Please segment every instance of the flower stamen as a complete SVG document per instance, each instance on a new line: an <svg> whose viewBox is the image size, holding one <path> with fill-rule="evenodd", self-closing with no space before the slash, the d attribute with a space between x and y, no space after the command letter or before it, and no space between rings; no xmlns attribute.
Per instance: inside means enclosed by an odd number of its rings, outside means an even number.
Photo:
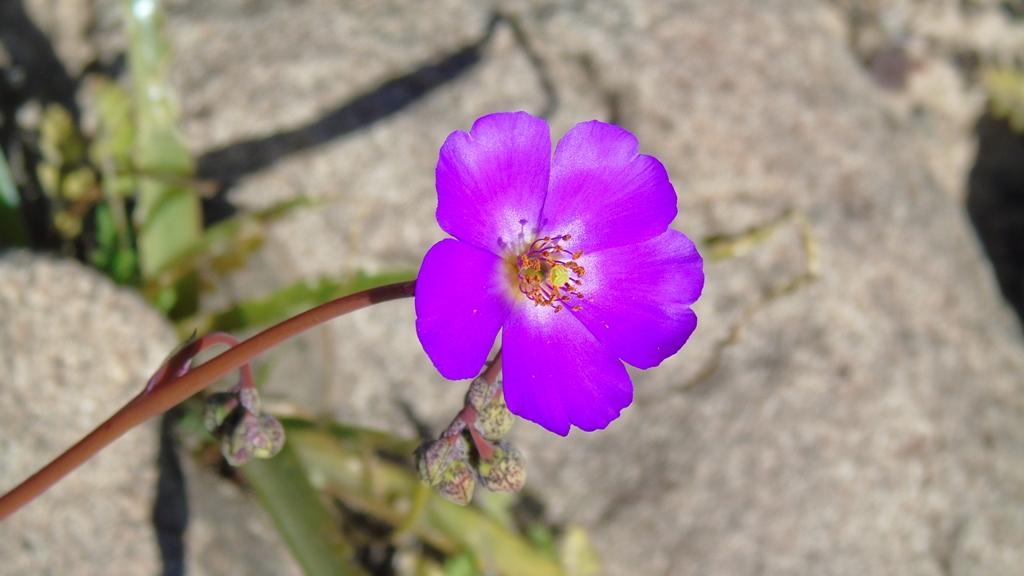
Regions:
<svg viewBox="0 0 1024 576"><path fill-rule="evenodd" d="M539 306L550 306L557 312L567 308L576 311L581 309L580 302L585 298L580 289L585 270L577 261L583 255L582 251L570 251L561 244L571 239L569 233L558 236L547 236L537 239L516 259L518 287L519 291Z"/></svg>

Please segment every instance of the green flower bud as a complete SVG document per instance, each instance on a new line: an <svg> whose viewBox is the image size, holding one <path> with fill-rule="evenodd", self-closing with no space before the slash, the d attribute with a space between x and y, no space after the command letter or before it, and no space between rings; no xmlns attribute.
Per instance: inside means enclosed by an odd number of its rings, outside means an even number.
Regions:
<svg viewBox="0 0 1024 576"><path fill-rule="evenodd" d="M432 487L438 487L443 480L446 470L455 462L469 462L469 444L463 435L444 437L444 438L426 443L420 446L416 453L418 471L423 481Z"/></svg>
<svg viewBox="0 0 1024 576"><path fill-rule="evenodd" d="M469 503L472 498L476 481L476 476L468 462L459 460L451 463L444 472L440 481L435 488L442 497L456 504L465 505Z"/></svg>
<svg viewBox="0 0 1024 576"><path fill-rule="evenodd" d="M248 427L240 422L239 424L231 434L225 434L221 439L221 452L227 462L232 466L237 467L246 463L252 456L249 444L246 442L245 431Z"/></svg>
<svg viewBox="0 0 1024 576"><path fill-rule="evenodd" d="M504 398L501 381L497 380L490 384L484 378L477 378L471 384L465 400L477 411L477 417L474 425L483 437L490 441L498 441L510 431L515 419L507 407Z"/></svg>
<svg viewBox="0 0 1024 576"><path fill-rule="evenodd" d="M240 466L253 457L266 459L276 455L282 447L284 442L284 431L280 423L270 415L257 416L247 412L233 424L233 428L222 437L222 454L231 466Z"/></svg>
<svg viewBox="0 0 1024 576"><path fill-rule="evenodd" d="M512 428L515 418L507 407L503 396L499 390L499 394L482 408L477 410L477 415L474 425L484 438L490 441L495 442L503 438Z"/></svg>
<svg viewBox="0 0 1024 576"><path fill-rule="evenodd" d="M283 446L285 441L285 432L282 424L275 418L268 414L263 414L258 417L262 434L260 438L261 443L254 447L253 456L263 459L267 459L271 458L279 453Z"/></svg>
<svg viewBox="0 0 1024 576"><path fill-rule="evenodd" d="M503 397L500 380L496 380L489 384L486 379L479 377L472 381L468 390L466 397L466 402L472 406L478 411L482 410L486 406L496 397Z"/></svg>
<svg viewBox="0 0 1024 576"><path fill-rule="evenodd" d="M457 418L451 422L449 426L442 432L441 437L443 439L461 436L466 429L466 424L464 420Z"/></svg>
<svg viewBox="0 0 1024 576"><path fill-rule="evenodd" d="M253 414L259 414L261 403L258 391L254 388L241 388L236 393L241 404L246 410Z"/></svg>
<svg viewBox="0 0 1024 576"><path fill-rule="evenodd" d="M502 442L494 446L494 452L491 458L487 460L481 459L478 466L478 471L483 485L490 490L500 492L519 492L523 487L526 480L526 471L524 458L517 449L506 443Z"/></svg>
<svg viewBox="0 0 1024 576"><path fill-rule="evenodd" d="M207 430L212 433L217 433L224 424L239 405L239 400L236 394L228 392L210 394L206 399L204 410L204 424Z"/></svg>

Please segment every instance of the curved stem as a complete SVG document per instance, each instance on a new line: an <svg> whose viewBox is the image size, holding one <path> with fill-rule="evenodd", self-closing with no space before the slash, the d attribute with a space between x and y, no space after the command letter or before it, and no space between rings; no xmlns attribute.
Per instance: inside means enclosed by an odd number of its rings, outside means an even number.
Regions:
<svg viewBox="0 0 1024 576"><path fill-rule="evenodd" d="M214 332L198 338L192 337L172 353L168 357L149 380L144 389L133 401L137 401L140 398L150 393L157 387L185 373L190 369L192 361L196 356L207 348L220 344L230 347L236 346L241 342L232 335L222 332ZM247 363L241 366L238 388L242 389L255 387L251 364Z"/></svg>
<svg viewBox="0 0 1024 576"><path fill-rule="evenodd" d="M493 384L501 370L502 360L502 350L499 348L491 362L487 367L482 375L489 384Z"/></svg>
<svg viewBox="0 0 1024 576"><path fill-rule="evenodd" d="M165 381L146 394L136 397L77 443L12 490L0 497L0 521L29 502L130 429L180 403L218 380L225 375L249 363L252 359L282 342L331 319L377 303L415 295L415 280L370 289L330 301L275 325L244 341L179 377Z"/></svg>
<svg viewBox="0 0 1024 576"><path fill-rule="evenodd" d="M238 339L228 333L222 332L217 332L205 335L202 339L204 345L199 348L200 351L209 346L220 344L235 347L240 343ZM253 374L251 363L247 362L241 366L238 388L243 389L255 387L255 380Z"/></svg>
<svg viewBox="0 0 1024 576"><path fill-rule="evenodd" d="M467 400L462 409L457 415L452 424L461 421L469 432L472 439L480 455L483 459L488 460L492 458L494 451L492 445L485 439L481 435L474 425L477 417L477 409ZM502 353L500 348L490 363L481 375L488 384L493 384L501 371L501 365ZM453 442L456 436L451 436Z"/></svg>

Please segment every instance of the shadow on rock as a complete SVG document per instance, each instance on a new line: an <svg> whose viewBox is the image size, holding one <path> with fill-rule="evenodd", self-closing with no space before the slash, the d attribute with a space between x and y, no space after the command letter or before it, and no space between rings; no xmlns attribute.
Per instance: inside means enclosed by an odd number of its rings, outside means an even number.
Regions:
<svg viewBox="0 0 1024 576"><path fill-rule="evenodd" d="M471 70L481 61L484 50L493 38L498 25L505 24L509 27L519 48L530 62L538 76L547 101L541 116L549 116L556 109L558 100L553 83L542 62L530 44L523 29L515 18L496 13L489 21L484 32L479 39L406 73L391 79L358 96L310 123L287 131L235 143L205 154L198 160L198 172L201 177L218 181L219 195L245 175L270 166L286 156L316 147L361 129L401 111L442 86L461 77Z"/></svg>
<svg viewBox="0 0 1024 576"><path fill-rule="evenodd" d="M59 59L51 42L29 16L20 0L6 0L0 3L0 41L8 52L14 68L19 71L21 79L20 94L0 93L0 99L5 101L13 95L22 99L35 98L45 103L55 102L61 104L77 119L79 111L75 98L78 83L69 74Z"/></svg>
<svg viewBox="0 0 1024 576"><path fill-rule="evenodd" d="M172 410L162 417L160 427L160 444L157 462L158 476L153 512L153 522L162 559L164 576L183 576L185 572L185 546L184 535L188 524L189 514L185 478L177 450L174 427L183 413L180 407Z"/></svg>
<svg viewBox="0 0 1024 576"><path fill-rule="evenodd" d="M976 128L979 144L977 155L969 177L967 204L968 213L993 267L1003 294L1016 311L1020 319L1024 322L1024 135L1014 132L1007 122L986 114L979 119Z"/></svg>

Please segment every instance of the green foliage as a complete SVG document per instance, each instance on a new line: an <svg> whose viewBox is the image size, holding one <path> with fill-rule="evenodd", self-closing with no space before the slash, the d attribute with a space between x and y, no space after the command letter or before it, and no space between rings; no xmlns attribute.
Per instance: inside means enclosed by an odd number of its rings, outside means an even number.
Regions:
<svg viewBox="0 0 1024 576"><path fill-rule="evenodd" d="M44 109L40 122L39 144L40 160L36 167L36 175L41 186L54 208L52 216L53 226L65 240L73 240L83 232L85 218L100 195L96 174L86 162L86 142L67 110L57 104L50 104Z"/></svg>
<svg viewBox="0 0 1024 576"><path fill-rule="evenodd" d="M336 498L349 507L391 525L452 557L468 555L473 559L477 572L508 575L563 576L567 574L558 560L545 551L537 549L527 537L495 520L479 508L451 503L432 491L426 490L411 467L394 463L395 457L408 459L409 451L379 457L370 449L375 446L370 437L351 431L339 435L340 426L326 427L295 419L284 419L289 442L315 486Z"/></svg>
<svg viewBox="0 0 1024 576"><path fill-rule="evenodd" d="M20 211L20 199L12 178L6 159L0 149L0 247L24 245L27 241L27 236Z"/></svg>
<svg viewBox="0 0 1024 576"><path fill-rule="evenodd" d="M444 576L476 576L478 573L472 556L468 554L461 554L447 559L444 565L443 570Z"/></svg>
<svg viewBox="0 0 1024 576"><path fill-rule="evenodd" d="M95 237L95 247L89 255L90 262L120 284L134 284L137 280L137 265L136 254L130 245L125 245L120 242L120 236L111 207L106 204L102 204L97 207L94 215Z"/></svg>
<svg viewBox="0 0 1024 576"><path fill-rule="evenodd" d="M67 173L79 167L85 159L86 144L67 110L56 104L50 104L44 110L39 125L39 150L42 158L37 168L37 175L45 193L52 198L77 199L83 191L79 190L65 191L62 181Z"/></svg>
<svg viewBox="0 0 1024 576"><path fill-rule="evenodd" d="M192 160L177 131L178 111L169 82L169 50L162 32L163 13L157 0L125 0L129 45L128 58L132 81L132 100L134 107L135 142L133 158L138 182L138 203L134 215L137 231L138 256L143 278L152 278L194 248L202 233L201 207L198 196L189 184L193 171ZM178 293L171 303L181 314L188 310L197 285L194 280L183 278L173 286ZM165 291L158 298L169 302Z"/></svg>
<svg viewBox="0 0 1024 576"><path fill-rule="evenodd" d="M90 150L91 159L98 165L113 164L120 173L129 174L132 170L132 160L135 143L135 129L132 115L134 110L131 97L126 90L108 78L95 78L90 85L98 124ZM132 188L126 187L124 192L129 194Z"/></svg>
<svg viewBox="0 0 1024 576"><path fill-rule="evenodd" d="M589 539L585 530L577 526L573 526L568 529L562 538L559 547L559 555L567 576L595 576L601 573L601 565L595 549Z"/></svg>
<svg viewBox="0 0 1024 576"><path fill-rule="evenodd" d="M242 474L252 487L274 521L287 544L305 572L310 575L356 575L365 573L352 561L353 553L345 537L338 528L339 523L325 506L318 491L312 486L301 462L287 443L280 453L272 460L252 460L241 469Z"/></svg>
<svg viewBox="0 0 1024 576"><path fill-rule="evenodd" d="M990 106L993 114L1007 120L1015 131L1019 133L1024 133L1024 71L1008 68L991 68L983 72L983 83L988 93Z"/></svg>
<svg viewBox="0 0 1024 576"><path fill-rule="evenodd" d="M260 211L239 213L205 230L202 236L188 250L156 276L147 279L143 286L144 293L153 301L157 301L161 292L198 273L211 273L215 275L223 275L244 265L250 255L263 244L265 226L271 222L285 216L294 210L312 204L308 199L302 197L285 201Z"/></svg>
<svg viewBox="0 0 1024 576"><path fill-rule="evenodd" d="M131 97L125 90L109 79L96 79L90 85L97 117L97 128L89 150L91 162L100 169L102 176L102 183L105 197L109 200L124 198L133 195L137 185L133 160L135 145L134 109Z"/></svg>
<svg viewBox="0 0 1024 576"><path fill-rule="evenodd" d="M125 198L133 194L136 186L132 156L134 148L134 126L132 120L132 104L129 95L111 80L97 79L90 84L97 114L97 129L89 148L90 159L101 175L100 185L105 201L98 206L94 214L95 246L89 255L90 261L117 282L125 284L137 284L139 280L138 259L134 244L134 235L126 211Z"/></svg>
<svg viewBox="0 0 1024 576"><path fill-rule="evenodd" d="M304 310L336 298L374 286L409 280L416 275L412 272L392 272L380 274L358 273L351 277L343 279L322 278L315 280L298 282L265 296L237 303L221 311L187 318L177 322L178 333L187 334L194 330L203 333L222 331L228 332L275 323Z"/></svg>

